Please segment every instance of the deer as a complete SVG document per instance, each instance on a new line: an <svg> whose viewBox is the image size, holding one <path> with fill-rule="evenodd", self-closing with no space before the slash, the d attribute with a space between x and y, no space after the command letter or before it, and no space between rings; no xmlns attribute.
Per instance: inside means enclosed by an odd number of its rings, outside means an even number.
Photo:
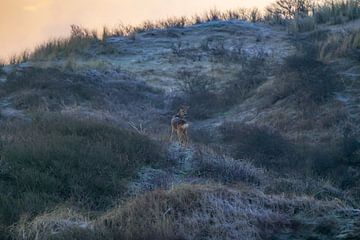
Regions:
<svg viewBox="0 0 360 240"><path fill-rule="evenodd" d="M188 143L188 136L187 131L189 127L189 123L187 122L185 118L186 118L187 111L189 107L185 106L180 106L176 115L173 116L171 120L171 133L170 140L171 142L175 131L176 135L177 133L178 139L182 147L186 147Z"/></svg>

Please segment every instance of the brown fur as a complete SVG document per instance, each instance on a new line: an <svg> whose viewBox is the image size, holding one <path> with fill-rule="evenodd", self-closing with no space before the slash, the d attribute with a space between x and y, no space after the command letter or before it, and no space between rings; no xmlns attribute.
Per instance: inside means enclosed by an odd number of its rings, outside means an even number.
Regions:
<svg viewBox="0 0 360 240"><path fill-rule="evenodd" d="M170 141L172 141L172 138L175 131L177 135L181 146L186 147L188 143L188 136L187 132L189 125L186 120L185 118L186 116L188 107L182 106L181 106L177 114L171 118L171 132Z"/></svg>

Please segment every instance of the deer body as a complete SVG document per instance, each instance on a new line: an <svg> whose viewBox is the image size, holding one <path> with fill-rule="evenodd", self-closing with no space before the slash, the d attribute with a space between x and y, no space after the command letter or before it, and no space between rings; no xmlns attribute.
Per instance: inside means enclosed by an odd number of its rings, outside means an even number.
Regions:
<svg viewBox="0 0 360 240"><path fill-rule="evenodd" d="M178 113L174 116L172 117L171 122L171 135L170 140L172 140L173 134L176 133L178 137L179 141L182 146L187 146L188 142L188 139L187 130L189 126L185 118L187 110L187 109L183 107L179 109Z"/></svg>

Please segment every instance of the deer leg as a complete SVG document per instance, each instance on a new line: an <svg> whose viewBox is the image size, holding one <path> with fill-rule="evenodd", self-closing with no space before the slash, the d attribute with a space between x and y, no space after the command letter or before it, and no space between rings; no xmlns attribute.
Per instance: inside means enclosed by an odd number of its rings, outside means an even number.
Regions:
<svg viewBox="0 0 360 240"><path fill-rule="evenodd" d="M182 144L182 135L179 129L177 132L178 140L180 144L181 146Z"/></svg>
<svg viewBox="0 0 360 240"><path fill-rule="evenodd" d="M187 129L185 129L184 132L184 137L185 147L187 147L188 143L188 138Z"/></svg>
<svg viewBox="0 0 360 240"><path fill-rule="evenodd" d="M171 142L173 138L174 128L175 127L171 126L171 130L170 141Z"/></svg>

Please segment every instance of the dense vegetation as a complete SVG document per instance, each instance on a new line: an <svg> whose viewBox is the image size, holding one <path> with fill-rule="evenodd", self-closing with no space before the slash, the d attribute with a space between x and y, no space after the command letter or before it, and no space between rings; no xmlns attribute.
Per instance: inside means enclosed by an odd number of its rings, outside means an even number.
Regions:
<svg viewBox="0 0 360 240"><path fill-rule="evenodd" d="M43 211L58 204L68 202L84 209L95 210L106 209L125 192L125 185L129 178L134 175L139 167L146 165L155 165L161 163L164 158L158 146L147 138L137 134L95 121L75 119L57 114L52 115L36 116L31 123L16 121L2 126L0 187L2 194L0 198L0 223L2 227L12 224L22 217L30 218Z"/></svg>

